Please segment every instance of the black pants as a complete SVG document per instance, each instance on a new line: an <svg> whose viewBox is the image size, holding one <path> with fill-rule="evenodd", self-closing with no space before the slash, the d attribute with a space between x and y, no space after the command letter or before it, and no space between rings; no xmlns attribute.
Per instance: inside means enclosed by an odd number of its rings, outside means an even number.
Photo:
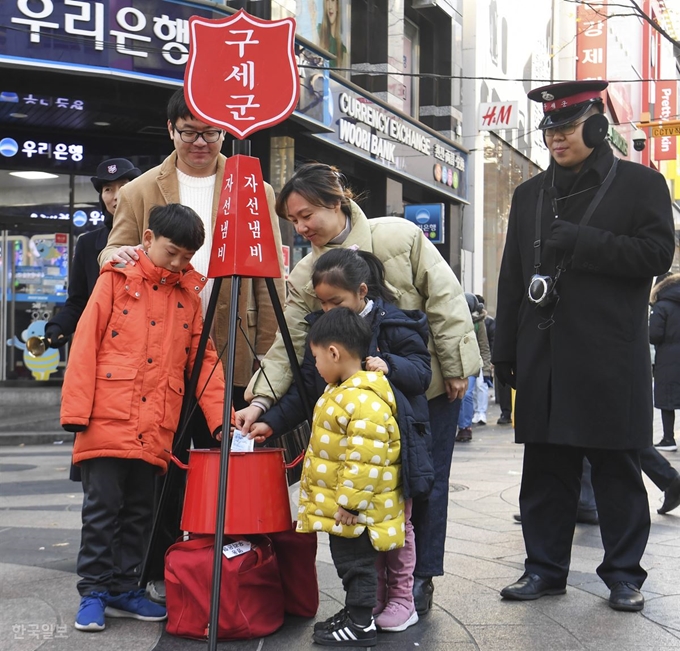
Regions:
<svg viewBox="0 0 680 651"><path fill-rule="evenodd" d="M137 589L143 559L150 532L153 505L154 483L158 468L141 460L102 457L83 461L80 465L84 495L82 514L81 545L77 561L77 572L81 579L78 583L78 590L81 595L105 591L121 593Z"/></svg>
<svg viewBox="0 0 680 651"><path fill-rule="evenodd" d="M511 394L512 390L510 386L503 384L496 378L494 383L495 389L496 402L500 406L501 412L501 417L510 418L512 414L512 401Z"/></svg>
<svg viewBox="0 0 680 651"><path fill-rule="evenodd" d="M642 471L647 475L660 490L665 492L673 481L678 477L679 473L659 451L651 446L640 451L640 458Z"/></svg>
<svg viewBox="0 0 680 651"><path fill-rule="evenodd" d="M640 459L642 472L646 474L661 491L665 492L676 478L679 474L662 454L655 447L651 446L640 451ZM583 471L581 485L581 493L579 501L579 510L595 510L594 498L591 480L590 464L584 456Z"/></svg>
<svg viewBox="0 0 680 651"><path fill-rule="evenodd" d="M663 438L669 440L674 440L675 411L671 410L661 409L661 414L663 430Z"/></svg>
<svg viewBox="0 0 680 651"><path fill-rule="evenodd" d="M371 544L367 528L358 538L344 538L330 534L330 551L338 576L342 581L346 596L345 604L352 618L356 623L363 625L369 624L373 609L376 605L377 585L377 573L375 564L378 553Z"/></svg>
<svg viewBox="0 0 680 651"><path fill-rule="evenodd" d="M592 466L592 481L600 522L601 535L605 553L597 573L609 587L617 581L626 581L640 587L648 574L640 567L640 560L645 550L650 528L649 500L641 477L639 450L604 450L545 444L526 444L520 498L522 525L527 555L525 566L527 572L536 574L554 585L565 585L569 569L572 543L579 495L583 455L587 456Z"/></svg>

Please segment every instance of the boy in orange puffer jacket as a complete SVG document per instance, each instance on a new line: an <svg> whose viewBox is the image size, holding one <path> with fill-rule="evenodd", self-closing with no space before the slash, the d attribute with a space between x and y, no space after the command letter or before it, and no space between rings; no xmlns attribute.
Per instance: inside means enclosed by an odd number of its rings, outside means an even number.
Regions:
<svg viewBox="0 0 680 651"><path fill-rule="evenodd" d="M176 203L152 208L143 240L144 253L136 265L105 264L77 328L62 389L61 424L66 431L77 432L73 454L74 463L80 465L84 492L81 545L77 565L81 601L75 624L76 630L99 631L105 628L105 616L135 618L146 622L166 619L166 608L147 600L137 583L153 515L154 475L165 472L185 393L185 374L191 373L203 324L199 294L207 281L189 265L192 256L205 242L203 222L192 209ZM196 394L211 431L218 434L222 429L224 385L222 366L211 343L207 346Z"/></svg>

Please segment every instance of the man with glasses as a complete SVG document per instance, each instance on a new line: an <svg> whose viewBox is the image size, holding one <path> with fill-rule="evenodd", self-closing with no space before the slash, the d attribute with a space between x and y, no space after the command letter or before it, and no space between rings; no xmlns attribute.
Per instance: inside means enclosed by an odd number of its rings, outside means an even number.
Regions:
<svg viewBox="0 0 680 651"><path fill-rule="evenodd" d="M601 94L608 82L593 80L554 84L531 91L528 98L543 104L544 116L539 125L552 158L548 169L517 187L513 197L499 281L493 361L498 379L516 388L515 417L516 442L525 444L523 472L519 499L526 555L524 575L500 593L507 600L530 600L566 592L584 456L590 461L605 557L596 572L610 589L609 604L614 610L639 611L645 606L640 589L647 575L640 565L650 529L649 503L640 472L640 451L652 445L651 366L648 339L648 303L652 280L671 266L675 247L671 202L665 178L651 168L616 158L606 140L608 126Z"/></svg>
<svg viewBox="0 0 680 651"><path fill-rule="evenodd" d="M192 263L195 269L205 275L208 269L212 243L212 237L226 159L220 152L224 139L224 132L195 118L191 113L181 89L172 94L167 107L167 128L175 150L160 166L147 171L121 192L114 223L107 245L99 257L100 265L110 260L133 264L140 254L137 247L147 226L149 210L155 205L181 203L194 209L203 220L206 234L205 244L195 253ZM239 304L239 314L243 321L243 327L258 357L263 356L272 344L277 330L277 324L264 279L243 279ZM248 405L243 399L243 394L257 363L245 338L238 333L234 372L234 404L237 409ZM230 281L224 279L214 321L215 342L219 351L226 343L228 334ZM274 207L275 197L272 186L265 184L269 210L282 273L276 282L280 300L284 302L283 264L279 223ZM212 286L210 279L201 294L205 314ZM202 446L207 447L214 443L210 437L204 438Z"/></svg>

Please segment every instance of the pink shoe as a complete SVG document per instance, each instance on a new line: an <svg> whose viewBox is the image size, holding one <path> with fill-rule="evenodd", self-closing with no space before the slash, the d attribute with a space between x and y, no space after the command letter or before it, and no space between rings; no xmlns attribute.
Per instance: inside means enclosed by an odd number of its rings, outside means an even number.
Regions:
<svg viewBox="0 0 680 651"><path fill-rule="evenodd" d="M393 601L389 601L384 609L376 619L375 622L379 630L386 632L399 632L405 630L418 622L418 615L412 603L410 608L399 602Z"/></svg>
<svg viewBox="0 0 680 651"><path fill-rule="evenodd" d="M385 608L386 604L383 602L378 601L372 612L373 616L377 616L381 614Z"/></svg>

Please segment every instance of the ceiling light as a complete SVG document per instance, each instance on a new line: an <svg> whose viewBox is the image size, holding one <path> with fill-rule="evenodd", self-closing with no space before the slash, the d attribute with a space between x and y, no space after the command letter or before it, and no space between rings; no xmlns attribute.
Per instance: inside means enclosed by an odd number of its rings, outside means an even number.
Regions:
<svg viewBox="0 0 680 651"><path fill-rule="evenodd" d="M94 122L94 125L97 126L105 127L110 126L110 123L105 121L98 121Z"/></svg>
<svg viewBox="0 0 680 651"><path fill-rule="evenodd" d="M23 113L15 112L10 114L10 117L21 119L29 117L28 116L28 115Z"/></svg>
<svg viewBox="0 0 680 651"><path fill-rule="evenodd" d="M19 172L9 172L9 175L28 180L43 180L48 179L59 178L59 176L54 174L44 172L36 171L21 171Z"/></svg>

